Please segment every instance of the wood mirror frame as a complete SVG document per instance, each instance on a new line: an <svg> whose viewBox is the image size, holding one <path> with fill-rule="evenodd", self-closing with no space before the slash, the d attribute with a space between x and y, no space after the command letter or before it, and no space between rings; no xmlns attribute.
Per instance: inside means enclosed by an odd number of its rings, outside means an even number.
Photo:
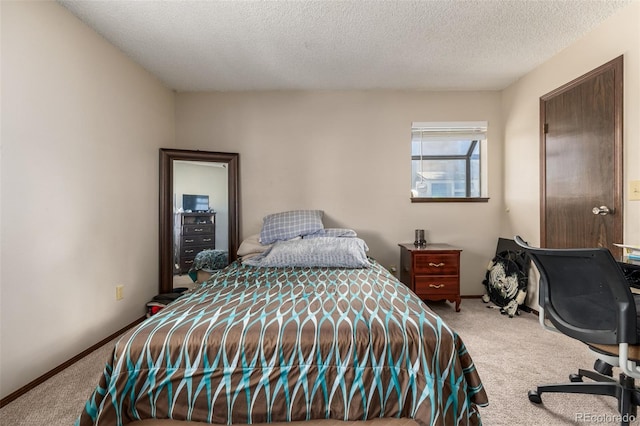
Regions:
<svg viewBox="0 0 640 426"><path fill-rule="evenodd" d="M173 267L174 263L173 244L173 230L174 222L173 199L174 160L207 162L226 163L228 171L228 228L229 262L236 260L239 241L239 213L238 172L239 154L235 153L210 152L202 151L170 149L160 148L160 155L159 232L159 293L168 293L173 291Z"/></svg>

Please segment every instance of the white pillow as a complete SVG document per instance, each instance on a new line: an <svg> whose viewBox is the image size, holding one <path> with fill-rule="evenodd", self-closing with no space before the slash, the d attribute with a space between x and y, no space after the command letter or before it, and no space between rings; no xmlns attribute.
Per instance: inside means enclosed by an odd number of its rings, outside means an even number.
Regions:
<svg viewBox="0 0 640 426"><path fill-rule="evenodd" d="M238 250L237 254L241 257L253 254L257 254L261 253L265 251L271 247L271 245L264 245L260 243L259 238L259 234L255 234L250 236L243 240Z"/></svg>

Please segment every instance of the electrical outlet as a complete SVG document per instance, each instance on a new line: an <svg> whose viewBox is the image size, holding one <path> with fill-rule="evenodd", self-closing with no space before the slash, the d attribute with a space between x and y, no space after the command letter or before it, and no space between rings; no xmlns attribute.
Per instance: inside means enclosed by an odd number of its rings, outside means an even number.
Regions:
<svg viewBox="0 0 640 426"><path fill-rule="evenodd" d="M629 200L640 200L640 180L636 180L634 181L630 181L629 188Z"/></svg>
<svg viewBox="0 0 640 426"><path fill-rule="evenodd" d="M117 285L116 288L116 300L122 300L124 296L123 292L124 288L124 285Z"/></svg>
<svg viewBox="0 0 640 426"><path fill-rule="evenodd" d="M395 265L390 265L389 270L390 272L395 273L397 272L397 266Z"/></svg>

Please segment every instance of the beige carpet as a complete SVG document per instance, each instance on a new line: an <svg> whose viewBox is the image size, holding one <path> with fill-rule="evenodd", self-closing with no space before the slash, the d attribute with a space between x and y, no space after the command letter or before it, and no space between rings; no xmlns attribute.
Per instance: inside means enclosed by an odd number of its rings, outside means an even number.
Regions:
<svg viewBox="0 0 640 426"><path fill-rule="evenodd" d="M460 313L456 313L450 303L431 303L432 308L454 329L461 335L475 362L488 393L490 406L480 409L484 425L537 425L616 424L617 402L611 397L587 395L543 394L543 406L528 402L527 391L539 383L567 382L568 376L579 368L591 368L594 360L584 345L560 334L541 330L535 315L526 313L511 319L500 314L498 310L490 309L478 299L463 300ZM113 343L98 350L0 410L0 424L20 426L48 425L52 426L72 424L97 383ZM413 422L378 422L375 426L411 426ZM140 426L174 426L176 422L139 422ZM327 423L317 422L315 426L336 426L336 421Z"/></svg>

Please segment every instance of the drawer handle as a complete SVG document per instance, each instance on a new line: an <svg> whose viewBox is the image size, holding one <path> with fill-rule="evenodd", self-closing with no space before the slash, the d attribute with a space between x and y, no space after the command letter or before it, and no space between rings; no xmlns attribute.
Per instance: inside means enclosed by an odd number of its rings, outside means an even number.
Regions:
<svg viewBox="0 0 640 426"><path fill-rule="evenodd" d="M446 266L444 265L446 264L441 262L437 264L430 262L429 262L429 266L434 267L439 267Z"/></svg>
<svg viewBox="0 0 640 426"><path fill-rule="evenodd" d="M205 230L202 228L195 228L194 231L197 232L201 232Z"/></svg>
<svg viewBox="0 0 640 426"><path fill-rule="evenodd" d="M209 242L213 239L210 238L203 238L203 242Z"/></svg>
<svg viewBox="0 0 640 426"><path fill-rule="evenodd" d="M193 250L185 250L185 253L192 253L195 251Z"/></svg>
<svg viewBox="0 0 640 426"><path fill-rule="evenodd" d="M193 260L186 260L185 262L186 264L190 264L194 262Z"/></svg>
<svg viewBox="0 0 640 426"><path fill-rule="evenodd" d="M444 287L445 287L445 284L430 284L429 287L437 289Z"/></svg>
<svg viewBox="0 0 640 426"><path fill-rule="evenodd" d="M195 241L192 239L185 239L185 243L191 243Z"/></svg>

